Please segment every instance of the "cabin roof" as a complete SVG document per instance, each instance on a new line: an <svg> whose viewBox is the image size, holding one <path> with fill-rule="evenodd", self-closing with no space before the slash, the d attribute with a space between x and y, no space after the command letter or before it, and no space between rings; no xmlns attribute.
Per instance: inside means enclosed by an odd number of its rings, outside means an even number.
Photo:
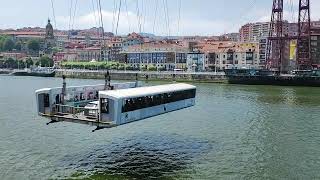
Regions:
<svg viewBox="0 0 320 180"><path fill-rule="evenodd" d="M92 88L97 90L98 88L98 90L104 87L106 85L102 84L98 84L96 85L91 85L75 86L67 86L67 91L72 91L72 89L83 88L81 89L88 88ZM63 88L61 87L54 87L52 88L44 88L37 90L36 89L36 93L40 93L47 92L53 90L60 90ZM128 84L133 85L136 83L134 82L127 82L123 83L111 83L112 86L117 86L118 84L121 88L121 85L126 85Z"/></svg>
<svg viewBox="0 0 320 180"><path fill-rule="evenodd" d="M100 94L101 95L105 97L106 96L116 98L133 98L137 97L148 96L156 94L167 93L177 91L181 91L186 90L195 89L196 87L192 85L181 83L177 84L161 85L157 86L141 87L137 88L125 89L109 91L101 91Z"/></svg>

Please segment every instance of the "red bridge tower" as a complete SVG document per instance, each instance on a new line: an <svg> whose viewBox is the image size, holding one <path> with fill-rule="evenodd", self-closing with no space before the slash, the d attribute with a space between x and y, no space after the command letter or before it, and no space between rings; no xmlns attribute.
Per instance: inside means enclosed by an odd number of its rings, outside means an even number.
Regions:
<svg viewBox="0 0 320 180"><path fill-rule="evenodd" d="M308 0L299 0L299 10L298 29L297 50L297 62L300 70L301 69L308 69L312 68L311 55L311 33L310 29L311 25L310 14L310 1Z"/></svg>
<svg viewBox="0 0 320 180"><path fill-rule="evenodd" d="M275 69L281 71L281 64L283 56L283 45L284 47L283 38L283 0L273 0L273 5L271 19L269 33L267 48L267 54L266 58L267 60L266 67L269 69Z"/></svg>

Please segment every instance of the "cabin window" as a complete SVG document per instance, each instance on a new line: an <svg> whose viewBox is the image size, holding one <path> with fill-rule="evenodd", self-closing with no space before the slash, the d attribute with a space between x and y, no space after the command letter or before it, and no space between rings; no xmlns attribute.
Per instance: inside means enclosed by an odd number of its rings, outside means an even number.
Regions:
<svg viewBox="0 0 320 180"><path fill-rule="evenodd" d="M50 107L49 94L44 94L44 107Z"/></svg>
<svg viewBox="0 0 320 180"><path fill-rule="evenodd" d="M193 90L189 90L174 92L172 92L161 94L150 96L141 97L135 98L124 99L123 101L122 112L129 112L137 110L156 106L175 102L188 99L195 98L196 94L196 89L191 89Z"/></svg>
<svg viewBox="0 0 320 180"><path fill-rule="evenodd" d="M55 98L55 104L60 104L60 95L58 93Z"/></svg>
<svg viewBox="0 0 320 180"><path fill-rule="evenodd" d="M108 99L101 98L100 101L100 105L101 113L108 114L109 114L109 103Z"/></svg>
<svg viewBox="0 0 320 180"><path fill-rule="evenodd" d="M84 93L80 93L80 99L81 101L85 100L85 98Z"/></svg>

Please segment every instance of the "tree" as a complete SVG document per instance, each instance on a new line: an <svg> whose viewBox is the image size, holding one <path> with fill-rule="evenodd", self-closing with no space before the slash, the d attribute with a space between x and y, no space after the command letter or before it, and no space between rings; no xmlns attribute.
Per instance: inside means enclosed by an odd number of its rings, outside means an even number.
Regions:
<svg viewBox="0 0 320 180"><path fill-rule="evenodd" d="M159 66L158 71L166 71L166 67L160 67Z"/></svg>
<svg viewBox="0 0 320 180"><path fill-rule="evenodd" d="M5 62L2 60L0 60L0 68L5 68Z"/></svg>
<svg viewBox="0 0 320 180"><path fill-rule="evenodd" d="M13 49L15 45L12 39L10 38L6 38L3 44L3 50L6 51L12 51L12 49Z"/></svg>
<svg viewBox="0 0 320 180"><path fill-rule="evenodd" d="M140 65L140 70L142 71L146 71L147 70L147 66L145 65Z"/></svg>
<svg viewBox="0 0 320 180"><path fill-rule="evenodd" d="M0 40L0 52L3 51L3 46L4 42L1 38Z"/></svg>
<svg viewBox="0 0 320 180"><path fill-rule="evenodd" d="M26 68L26 63L25 62L21 60L17 60L18 66L18 68L22 69Z"/></svg>
<svg viewBox="0 0 320 180"><path fill-rule="evenodd" d="M17 51L21 51L22 47L22 45L20 41L17 41L15 44L14 50L15 48Z"/></svg>
<svg viewBox="0 0 320 180"><path fill-rule="evenodd" d="M54 54L61 51L63 50L57 47L53 47L52 50L53 54Z"/></svg>
<svg viewBox="0 0 320 180"><path fill-rule="evenodd" d="M5 65L9 68L17 68L18 66L18 62L12 58L8 58L5 62Z"/></svg>
<svg viewBox="0 0 320 180"><path fill-rule="evenodd" d="M4 40L0 38L0 52L3 51Z"/></svg>
<svg viewBox="0 0 320 180"><path fill-rule="evenodd" d="M153 65L148 65L147 70L150 71L157 71L157 67Z"/></svg>
<svg viewBox="0 0 320 180"><path fill-rule="evenodd" d="M125 68L125 64L121 64L118 66L118 70L125 70L126 66Z"/></svg>
<svg viewBox="0 0 320 180"><path fill-rule="evenodd" d="M29 50L34 51L39 51L40 49L40 45L39 41L35 39L32 39L28 41L27 45Z"/></svg>
<svg viewBox="0 0 320 180"><path fill-rule="evenodd" d="M50 58L46 56L42 56L39 61L41 67L51 67L55 64L54 63L53 59Z"/></svg>
<svg viewBox="0 0 320 180"><path fill-rule="evenodd" d="M4 51L3 50L4 41L8 38L6 36L0 35L0 51Z"/></svg>
<svg viewBox="0 0 320 180"><path fill-rule="evenodd" d="M29 68L34 65L34 63L32 59L30 58L29 57L26 61L26 65L28 69Z"/></svg>

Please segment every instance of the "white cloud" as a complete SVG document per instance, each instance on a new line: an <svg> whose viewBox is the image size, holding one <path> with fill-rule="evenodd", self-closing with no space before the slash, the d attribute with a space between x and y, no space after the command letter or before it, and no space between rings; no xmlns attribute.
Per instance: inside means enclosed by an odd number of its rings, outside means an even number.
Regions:
<svg viewBox="0 0 320 180"><path fill-rule="evenodd" d="M199 20L185 19L181 19L181 21L175 20L171 20L169 23L169 29L166 24L165 17L157 17L156 21L151 18L141 18L141 28L142 32L154 33L158 35L168 35L170 30L170 35L217 35L225 32L229 32L232 25L232 22L221 21ZM118 34L126 34L133 31L139 32L139 18L135 13L131 12L121 12L119 17ZM76 17L75 16L73 27L75 29L80 29L94 27L98 26L97 22L99 17L97 12L90 12L90 13ZM114 16L112 12L106 11L102 11L103 20L105 29L105 31L112 31L113 28L115 33L117 19L117 15ZM57 24L59 29L69 29L69 17L65 16L59 16L56 18ZM238 28L233 27L233 31L238 31Z"/></svg>
<svg viewBox="0 0 320 180"><path fill-rule="evenodd" d="M142 32L153 33L160 35L168 35L170 30L170 35L218 35L230 32L238 32L239 28L246 23L253 22L265 22L270 21L271 15L271 3L269 8L255 8L247 12L241 17L236 16L229 21L221 17L209 17L213 19L200 19L196 17L192 18L185 18L181 17L181 21L179 23L176 17L170 17L169 30L166 23L164 15L159 15L155 22L154 17L146 17L142 18L141 23ZM118 34L127 34L134 31L139 32L139 19L136 13L132 11L127 12L121 11L119 19ZM86 14L76 16L74 20L74 29L80 29L94 27L98 26L99 17L97 12L91 12ZM285 0L284 19L291 21L297 21L298 17L298 0ZM115 32L117 16L116 14L115 17L112 11L103 10L102 12L105 31L111 31ZM59 16L56 18L58 29L69 29L69 16ZM311 12L312 20L318 20L320 17L320 11L315 10L320 6L320 1L313 0L311 3L312 7Z"/></svg>
<svg viewBox="0 0 320 180"><path fill-rule="evenodd" d="M90 12L90 13L83 15L78 16L74 18L73 23L68 23L70 22L70 17L64 16L59 16L56 18L58 27L60 29L69 29L69 24L71 29L80 29L94 27L98 27L99 25L100 18L98 14L98 12ZM134 13L130 12L127 13L120 13L119 20L118 32L121 33L128 32L131 25L132 24L137 24L137 17ZM102 11L102 17L104 25L106 31L112 31L112 29L116 29L117 15L115 15L111 12L107 11Z"/></svg>
<svg viewBox="0 0 320 180"><path fill-rule="evenodd" d="M284 20L288 20L290 22L297 22L298 20L298 14L299 8L298 10L299 4L299 0L285 0L284 3L284 11L283 16ZM318 9L319 6L320 8L320 1L314 0L309 2L311 7L310 11L311 15L311 19L312 21L316 21L320 19L320 12ZM257 19L257 21L270 21L271 17L271 6L269 12L264 11L264 15L261 15L260 18Z"/></svg>

